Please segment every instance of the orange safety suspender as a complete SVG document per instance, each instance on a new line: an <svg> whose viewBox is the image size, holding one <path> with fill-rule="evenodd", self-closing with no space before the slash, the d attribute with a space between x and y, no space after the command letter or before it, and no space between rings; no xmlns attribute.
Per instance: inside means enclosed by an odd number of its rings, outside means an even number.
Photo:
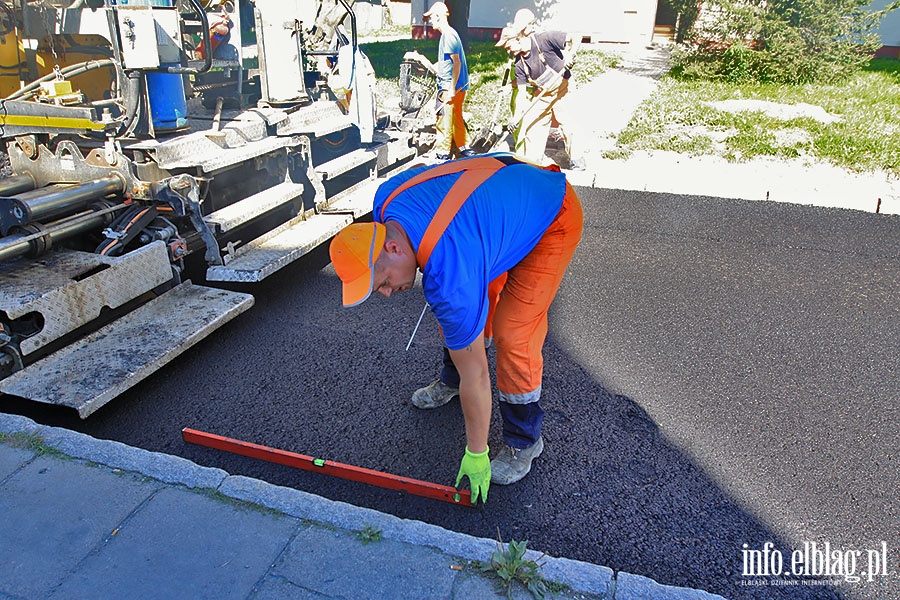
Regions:
<svg viewBox="0 0 900 600"><path fill-rule="evenodd" d="M422 172L406 181L395 189L385 201L379 217L383 220L386 207L400 193L422 182L442 176L462 172L462 174L452 186L442 201L425 231L417 251L417 262L422 269L426 265L432 252L440 238L469 196L483 183L505 166L523 162L513 157L486 156L458 161L451 161ZM549 169L558 171L560 169L553 164Z"/></svg>

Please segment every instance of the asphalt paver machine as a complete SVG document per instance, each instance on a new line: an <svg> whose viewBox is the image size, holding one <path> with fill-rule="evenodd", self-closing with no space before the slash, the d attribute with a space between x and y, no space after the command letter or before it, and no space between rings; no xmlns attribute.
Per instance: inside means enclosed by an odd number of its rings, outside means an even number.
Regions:
<svg viewBox="0 0 900 600"><path fill-rule="evenodd" d="M347 224L369 212L379 177L405 166L433 142L433 135L398 126L403 116L383 112L376 104L374 71L358 44L352 1L337 0L0 0L0 133L8 158L6 178L0 179L0 392L11 397L70 407L84 418L253 305L253 294L233 290L260 281L325 242Z"/></svg>

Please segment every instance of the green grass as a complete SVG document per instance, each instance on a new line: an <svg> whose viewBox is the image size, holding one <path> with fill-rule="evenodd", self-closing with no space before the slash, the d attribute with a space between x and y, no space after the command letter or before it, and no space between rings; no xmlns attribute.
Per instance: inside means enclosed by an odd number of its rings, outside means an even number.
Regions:
<svg viewBox="0 0 900 600"><path fill-rule="evenodd" d="M390 24L379 30L368 33L360 37L370 40L374 39L377 40L382 39L386 40L392 38L399 38L410 39L412 36L412 28L411 24L408 23L404 24Z"/></svg>
<svg viewBox="0 0 900 600"><path fill-rule="evenodd" d="M631 121L618 137L616 150L605 154L610 158L623 158L636 151L673 151L690 155L719 155L731 161L742 161L760 157L828 162L855 172L884 171L900 176L900 72L900 60L878 59L845 83L790 86L678 80L672 77L664 78L654 94L637 109ZM467 56L471 86L465 104L470 132L490 123L496 109L498 123L509 119L509 87L501 95L499 84L508 61L506 53L489 42L472 41ZM382 99L399 96L398 77L400 63L405 52L415 49L433 61L437 50L437 40L402 40L367 43L362 47L372 61L378 80L378 93ZM841 120L824 124L809 117L781 120L762 111L732 113L715 109L706 103L734 99L764 100L789 105L804 103L820 107ZM582 50L573 71L575 86L582 86L618 62L618 56L594 50Z"/></svg>
<svg viewBox="0 0 900 600"><path fill-rule="evenodd" d="M48 446L41 435L37 433L32 433L18 432L10 434L4 432L0 432L0 443L4 443L13 447L30 451L42 456L50 456L62 459L68 459L67 456L55 448Z"/></svg>
<svg viewBox="0 0 900 600"><path fill-rule="evenodd" d="M857 172L882 170L900 176L900 74L900 60L878 59L845 83L828 85L816 84L793 86L692 81L680 81L670 77L663 80L655 93L639 107L630 123L619 135L617 155L622 156L637 150L670 150L694 155L717 154L735 162L757 157L794 158L823 161ZM825 124L809 117L781 120L762 111L733 113L717 110L705 103L732 99L761 100L790 105L803 103L820 107L841 120Z"/></svg>

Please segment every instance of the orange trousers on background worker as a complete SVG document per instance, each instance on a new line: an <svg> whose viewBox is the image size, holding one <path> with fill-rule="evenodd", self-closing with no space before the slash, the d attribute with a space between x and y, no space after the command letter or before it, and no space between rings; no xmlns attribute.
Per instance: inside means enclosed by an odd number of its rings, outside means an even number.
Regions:
<svg viewBox="0 0 900 600"><path fill-rule="evenodd" d="M453 156L459 155L459 150L465 148L467 143L467 133L463 115L463 106L467 91L459 90L451 100L439 108L441 112L438 116L436 127L438 135L436 143L434 148L436 152Z"/></svg>

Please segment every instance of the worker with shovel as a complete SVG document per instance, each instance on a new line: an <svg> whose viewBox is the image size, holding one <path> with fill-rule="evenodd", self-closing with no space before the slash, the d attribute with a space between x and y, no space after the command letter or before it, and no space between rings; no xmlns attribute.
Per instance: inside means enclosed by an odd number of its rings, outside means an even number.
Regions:
<svg viewBox="0 0 900 600"><path fill-rule="evenodd" d="M441 327L449 353L460 376L459 395L465 423L466 446L455 485L468 477L472 502L486 501L490 483L511 484L526 476L543 449L541 394L543 367L542 349L548 329L548 312L581 236L583 219L580 201L558 168L546 169L525 163L510 154L492 154L408 169L384 182L376 192L373 209L374 223L353 223L344 229L331 241L330 254L336 272L343 283L343 306L359 305L375 291L386 297L413 288L420 269L425 298ZM492 391L484 338L491 301L490 284L504 273L508 274L493 315L493 331L504 446L493 460L489 460L488 433L492 408Z"/></svg>
<svg viewBox="0 0 900 600"><path fill-rule="evenodd" d="M416 61L437 77L438 91L435 110L437 117L436 127L438 136L435 146L435 157L439 160L448 160L457 156L467 157L475 154L467 145L467 132L463 114L463 106L469 86L468 70L465 52L458 33L448 23L449 12L445 3L438 1L423 15L440 34L437 62L433 63L416 51L407 52L404 56L404 60Z"/></svg>
<svg viewBox="0 0 900 600"><path fill-rule="evenodd" d="M562 135L569 164L563 166L572 169L584 169L583 162L573 158L573 133L570 126L566 130L565 106L564 99L568 93L571 70L580 41L577 37L558 31L536 31L534 14L528 8L518 11L512 24L503 29L497 46L505 48L513 58L514 64L513 93L511 102L513 117L509 127L515 132L516 152L534 163L543 163L545 149L551 126L555 122ZM526 100L524 91L530 87L532 91L530 102Z"/></svg>

